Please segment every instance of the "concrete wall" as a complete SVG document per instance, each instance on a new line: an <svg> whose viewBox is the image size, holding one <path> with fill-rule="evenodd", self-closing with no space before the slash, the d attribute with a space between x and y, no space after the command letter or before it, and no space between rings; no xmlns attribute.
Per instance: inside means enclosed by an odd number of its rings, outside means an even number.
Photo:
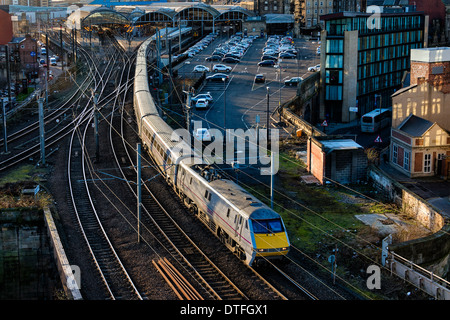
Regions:
<svg viewBox="0 0 450 320"><path fill-rule="evenodd" d="M45 227L42 218L42 212L36 209L27 210L9 209L2 209L0 213L0 289L0 299L29 300L41 299L45 300L54 299L54 294L60 285Z"/></svg>
<svg viewBox="0 0 450 320"><path fill-rule="evenodd" d="M70 265L61 242L59 235L50 210L49 208L44 208L44 218L50 238L53 251L59 273L64 290L68 298L74 300L83 300L80 292L81 283L77 283L76 278L80 279L73 272L74 270L72 265Z"/></svg>
<svg viewBox="0 0 450 320"><path fill-rule="evenodd" d="M418 264L425 266L430 266L440 276L448 272L448 262L450 251L450 226L447 220L431 205L423 199L412 193L375 167L370 165L368 172L368 176L377 188L383 192L389 199L402 207L403 212L423 225L435 233L430 236L401 243L389 246L389 250L398 254L406 259Z"/></svg>

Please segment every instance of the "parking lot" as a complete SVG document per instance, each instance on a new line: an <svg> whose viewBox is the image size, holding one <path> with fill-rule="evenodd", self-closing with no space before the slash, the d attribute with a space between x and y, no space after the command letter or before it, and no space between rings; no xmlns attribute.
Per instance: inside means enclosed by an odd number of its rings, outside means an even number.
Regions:
<svg viewBox="0 0 450 320"><path fill-rule="evenodd" d="M320 58L316 51L319 43L301 39L294 39L294 46L297 51L299 59L286 59L282 58L279 62L281 68L271 66L269 67L258 66L262 56L262 51L265 46L267 38L256 38L242 56L239 63L225 63L218 61L205 61L220 44L224 44L228 39L219 37L209 44L204 50L187 60L179 70L180 74L186 74L192 72L197 65L204 65L210 69L206 76L214 74L212 70L215 64L222 64L232 67L231 72L225 73L230 77L226 83L222 81L206 82L198 93L210 93L213 99L208 108L199 110L192 108L194 121L202 121L202 127L224 129L235 129L239 128L246 129L256 126L259 118L259 126L265 127L267 116L267 95L269 92L269 114L275 111L279 104L291 99L296 94L297 86L285 86L285 81L295 77L307 78L311 73L308 68L320 63ZM256 74L262 74L265 78L265 83L254 83ZM224 118L224 110L226 113Z"/></svg>

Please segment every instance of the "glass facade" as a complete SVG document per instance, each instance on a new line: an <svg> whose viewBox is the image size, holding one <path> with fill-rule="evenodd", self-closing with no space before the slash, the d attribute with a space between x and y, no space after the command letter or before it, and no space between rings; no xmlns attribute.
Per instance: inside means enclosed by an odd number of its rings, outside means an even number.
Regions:
<svg viewBox="0 0 450 320"><path fill-rule="evenodd" d="M371 24L373 19L369 14L355 14L351 16L342 15L336 16L324 17L327 34L326 42L325 77L325 102L330 109L342 102L342 91L346 89L343 80L345 47L344 42L344 36L346 31L358 30L357 79L357 99L361 114L371 111L376 107L375 100L375 94L382 96L382 104L386 107L390 106L390 96L400 87L405 72L410 70L410 50L424 47L424 32L425 16L419 13L413 14L394 14L380 15L378 28L374 28ZM340 117L339 112L334 111L336 117Z"/></svg>

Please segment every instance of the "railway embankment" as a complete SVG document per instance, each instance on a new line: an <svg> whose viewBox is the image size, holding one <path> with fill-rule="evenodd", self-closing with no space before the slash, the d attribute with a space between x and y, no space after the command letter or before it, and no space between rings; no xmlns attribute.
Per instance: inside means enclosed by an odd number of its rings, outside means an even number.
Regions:
<svg viewBox="0 0 450 320"><path fill-rule="evenodd" d="M408 220L413 221L429 230L431 234L421 237L411 239L413 240L398 241L390 245L389 249L414 263L431 268L436 275L445 276L449 272L450 242L449 230L450 232L449 217L444 209L436 207L429 201L413 190L406 185L396 180L395 176L390 175L391 170L383 163L379 161L377 165L373 164L368 167L367 172L368 181L379 191L381 196L388 202L394 204L399 208L398 212ZM298 129L302 130L303 136L310 136L313 127L306 121L292 112L287 108L283 108L282 113L283 118L291 125ZM412 181L412 185L420 184L420 181ZM315 131L315 134L325 135L325 133ZM433 188L428 185L427 188Z"/></svg>

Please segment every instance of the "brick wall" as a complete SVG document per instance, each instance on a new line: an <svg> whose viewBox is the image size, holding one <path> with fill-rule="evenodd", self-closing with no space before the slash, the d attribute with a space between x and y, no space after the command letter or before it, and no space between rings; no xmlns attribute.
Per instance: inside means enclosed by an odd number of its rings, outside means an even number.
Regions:
<svg viewBox="0 0 450 320"><path fill-rule="evenodd" d="M450 62L428 63L411 61L411 85L421 84L419 82L425 81L436 87L439 87L439 90L445 93L450 93ZM433 74L433 70L442 70L443 73ZM424 78L422 79L418 78Z"/></svg>

